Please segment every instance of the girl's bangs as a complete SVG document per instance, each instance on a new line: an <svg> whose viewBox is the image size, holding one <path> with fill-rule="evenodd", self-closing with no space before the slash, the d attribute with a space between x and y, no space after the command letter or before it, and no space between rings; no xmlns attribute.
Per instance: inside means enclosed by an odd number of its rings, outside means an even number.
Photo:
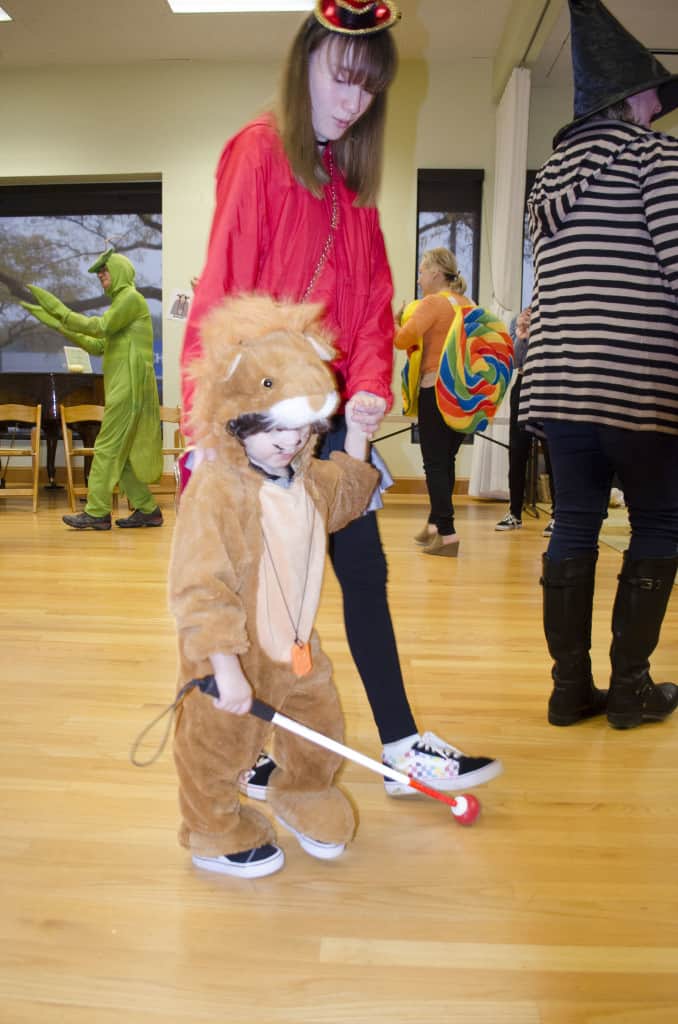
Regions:
<svg viewBox="0 0 678 1024"><path fill-rule="evenodd" d="M365 35L355 37L337 34L330 40L328 56L328 62L334 76L345 75L350 84L358 85L368 92L376 95L384 91L391 83L395 74L396 65L395 50L386 32L378 35Z"/></svg>

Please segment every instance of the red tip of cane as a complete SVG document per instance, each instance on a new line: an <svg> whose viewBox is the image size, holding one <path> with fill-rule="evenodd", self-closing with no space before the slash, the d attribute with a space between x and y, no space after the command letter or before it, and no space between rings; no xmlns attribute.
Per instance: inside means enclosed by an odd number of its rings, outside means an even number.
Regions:
<svg viewBox="0 0 678 1024"><path fill-rule="evenodd" d="M457 823L464 826L468 826L474 823L480 812L480 804L476 797L472 794L465 794L457 801L459 807L451 809Z"/></svg>
<svg viewBox="0 0 678 1024"><path fill-rule="evenodd" d="M409 785L418 791L428 796L445 803L450 807L454 808L457 802L455 798L425 785L414 778L409 778Z"/></svg>

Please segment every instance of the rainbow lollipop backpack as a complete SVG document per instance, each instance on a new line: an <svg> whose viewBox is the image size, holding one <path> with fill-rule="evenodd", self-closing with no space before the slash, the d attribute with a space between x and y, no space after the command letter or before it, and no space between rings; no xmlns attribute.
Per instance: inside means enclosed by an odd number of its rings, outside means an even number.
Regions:
<svg viewBox="0 0 678 1024"><path fill-rule="evenodd" d="M455 313L442 349L435 384L436 402L442 417L450 428L463 433L472 433L484 430L496 413L508 389L513 369L513 343L504 323L482 307L469 304L458 305L454 303ZM402 373L401 383L404 414L416 418L418 409L419 374L424 344L421 340L410 354ZM403 315L403 323L410 315L416 303L410 303Z"/></svg>

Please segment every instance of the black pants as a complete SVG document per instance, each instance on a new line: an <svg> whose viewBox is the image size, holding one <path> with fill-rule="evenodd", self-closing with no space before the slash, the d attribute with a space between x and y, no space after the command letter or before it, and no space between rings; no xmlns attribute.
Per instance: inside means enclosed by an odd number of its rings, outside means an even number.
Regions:
<svg viewBox="0 0 678 1024"><path fill-rule="evenodd" d="M345 627L349 647L363 684L382 743L388 743L418 732L405 690L387 596L387 565L381 541L375 512L368 512L329 537L329 554L338 581L342 590ZM346 430L343 417L337 417L321 448L320 457L327 459L332 450L343 450Z"/></svg>
<svg viewBox="0 0 678 1024"><path fill-rule="evenodd" d="M448 536L455 533L453 501L452 497L455 481L455 459L465 435L452 429L446 424L437 407L434 387L420 388L418 407L419 436L430 506L429 523L436 526L441 535Z"/></svg>
<svg viewBox="0 0 678 1024"><path fill-rule="evenodd" d="M551 420L544 423L552 457L558 498L556 525L547 550L549 558L556 563L596 549L601 526L607 515L610 488L615 472L623 489L631 530L627 557L631 560L675 557L678 552L678 436L659 432L627 430L594 423Z"/></svg>
<svg viewBox="0 0 678 1024"><path fill-rule="evenodd" d="M521 519L525 493L528 460L534 435L523 429L518 422L518 416L522 379L522 375L518 374L510 394L509 449L509 478L510 512L516 519ZM547 443L542 439L541 443L548 475L551 495L551 516L555 518L556 500L555 487Z"/></svg>

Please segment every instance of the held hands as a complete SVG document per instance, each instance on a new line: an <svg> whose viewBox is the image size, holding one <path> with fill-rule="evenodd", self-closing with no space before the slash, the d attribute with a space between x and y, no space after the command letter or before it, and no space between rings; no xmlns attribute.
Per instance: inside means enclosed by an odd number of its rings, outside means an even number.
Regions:
<svg viewBox="0 0 678 1024"><path fill-rule="evenodd" d="M233 714L244 715L251 709L253 695L251 687L242 670L239 659L236 655L224 655L219 652L210 656L211 661L220 696L213 701L215 707Z"/></svg>
<svg viewBox="0 0 678 1024"><path fill-rule="evenodd" d="M378 428L386 411L387 403L384 398L366 391L357 391L347 403L345 411L347 425L354 425L360 428L367 437L371 438Z"/></svg>
<svg viewBox="0 0 678 1024"><path fill-rule="evenodd" d="M352 457L361 461L366 460L368 447L368 440L381 422L386 405L385 400L366 392L357 392L347 403L345 407L345 416L347 429L344 447L345 452Z"/></svg>

